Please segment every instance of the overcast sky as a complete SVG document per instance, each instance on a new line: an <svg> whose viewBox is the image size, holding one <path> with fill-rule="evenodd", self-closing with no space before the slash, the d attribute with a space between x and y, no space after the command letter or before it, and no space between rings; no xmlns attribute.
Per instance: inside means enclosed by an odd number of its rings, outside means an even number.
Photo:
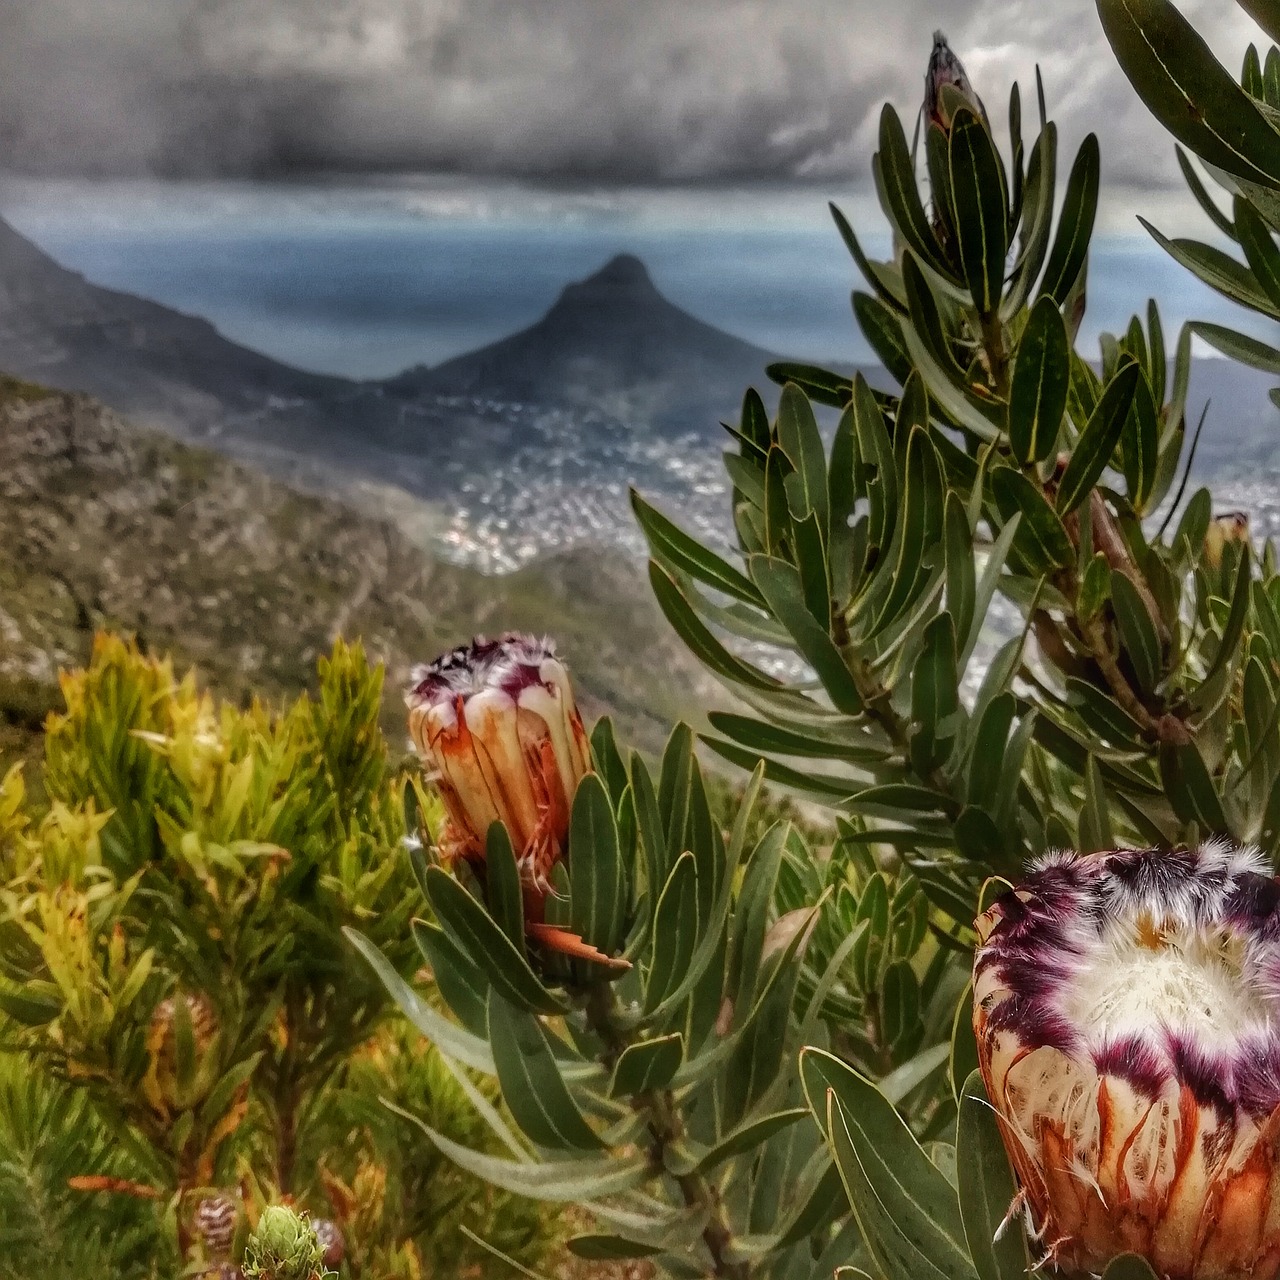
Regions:
<svg viewBox="0 0 1280 1280"><path fill-rule="evenodd" d="M1052 111L1070 146L1091 128L1100 132L1108 175L1142 186L1175 181L1172 146L1149 118L1111 58L1091 0L566 0L0 0L0 166L34 173L270 177L321 171L446 171L564 181L638 183L762 179L846 181L866 173L879 106L887 98L914 112L934 26L942 26L1001 124L1011 81L1023 80L1027 116L1034 118L1033 66L1040 62ZM1182 7L1233 68L1257 30L1229 0L1183 0Z"/></svg>

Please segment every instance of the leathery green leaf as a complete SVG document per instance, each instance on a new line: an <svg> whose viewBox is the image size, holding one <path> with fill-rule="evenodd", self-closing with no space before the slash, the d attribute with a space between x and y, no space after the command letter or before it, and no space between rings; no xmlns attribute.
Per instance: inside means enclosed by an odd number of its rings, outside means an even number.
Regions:
<svg viewBox="0 0 1280 1280"><path fill-rule="evenodd" d="M962 264L973 302L980 313L992 313L998 308L1004 279L1005 262L1008 251L1007 198L1003 167L988 130L975 113L967 109L956 112L949 137L949 166L952 198L956 212L956 235Z"/></svg>
<svg viewBox="0 0 1280 1280"><path fill-rule="evenodd" d="M746 603L758 606L763 603L758 592L742 572L726 562L687 534L653 507L633 488L631 492L631 505L654 555L675 569Z"/></svg>
<svg viewBox="0 0 1280 1280"><path fill-rule="evenodd" d="M667 1088L682 1064L684 1055L683 1036L676 1032L662 1037L634 1043L626 1048L616 1063L609 1089L610 1096L616 1098Z"/></svg>
<svg viewBox="0 0 1280 1280"><path fill-rule="evenodd" d="M649 565L650 584L664 615L688 647L709 669L725 680L761 690L772 691L782 687L780 682L733 655L698 617L670 574L654 560Z"/></svg>
<svg viewBox="0 0 1280 1280"><path fill-rule="evenodd" d="M597 774L591 773L582 780L575 795L571 814L568 867L571 889L570 918L573 930L585 941L609 955L615 955L622 947L626 931L627 882L612 805L604 785Z"/></svg>
<svg viewBox="0 0 1280 1280"><path fill-rule="evenodd" d="M1039 462L1050 456L1054 448L1066 408L1071 373L1069 340L1060 310L1051 297L1042 296L1032 308L1015 356L1008 409L1008 430L1010 446L1019 462Z"/></svg>
<svg viewBox="0 0 1280 1280"><path fill-rule="evenodd" d="M488 1011L489 1036L504 1101L519 1127L537 1145L554 1149L599 1150L604 1144L587 1123L561 1075L544 1030L535 1016L508 1003L491 990Z"/></svg>
<svg viewBox="0 0 1280 1280"><path fill-rule="evenodd" d="M1008 466L999 466L992 471L990 479L992 493L1003 517L1007 520L1020 512L1022 519L1013 545L1015 551L1025 559L1034 574L1068 566L1075 559L1075 551L1061 519L1036 484L1020 471Z"/></svg>
<svg viewBox="0 0 1280 1280"><path fill-rule="evenodd" d="M1111 577L1111 590L1117 625L1122 643L1132 663L1140 685L1147 692L1153 692L1161 676L1162 664L1160 645L1153 621L1142 596L1129 578L1124 573L1113 573Z"/></svg>
<svg viewBox="0 0 1280 1280"><path fill-rule="evenodd" d="M563 1002L544 987L524 957L483 908L456 880L440 867L431 867L427 875L429 897L438 921L470 958L488 977L492 987L511 1003L530 1010L546 1013L563 1012Z"/></svg>
<svg viewBox="0 0 1280 1280"><path fill-rule="evenodd" d="M1106 386L1073 451L1059 486L1056 502L1057 511L1062 515L1069 514L1084 500L1111 461L1133 402L1141 370L1135 362L1130 361L1122 365Z"/></svg>
<svg viewBox="0 0 1280 1280"><path fill-rule="evenodd" d="M1069 176L1058 226L1040 287L1060 307L1066 302L1084 267L1097 209L1100 177L1100 152L1096 135L1089 134L1081 145Z"/></svg>
<svg viewBox="0 0 1280 1280"><path fill-rule="evenodd" d="M1176 139L1209 163L1233 175L1274 188L1280 184L1280 138L1254 102L1217 61L1204 39L1168 0L1096 0L1104 29L1121 66L1151 111Z"/></svg>
<svg viewBox="0 0 1280 1280"><path fill-rule="evenodd" d="M488 908L494 921L522 956L526 954L524 923L523 892L520 874L509 833L503 823L494 821L489 828L486 839L486 864L485 889Z"/></svg>
<svg viewBox="0 0 1280 1280"><path fill-rule="evenodd" d="M883 1156L897 1153L873 1151L867 1142L865 1131L833 1090L827 1101L829 1140L864 1241L885 1276L903 1280L974 1280L974 1271L957 1221L957 1239L949 1238L919 1203L917 1185L903 1185L885 1164ZM929 1163L927 1177L940 1181L952 1203L956 1195L939 1171ZM908 1131L899 1141L915 1143Z"/></svg>
<svg viewBox="0 0 1280 1280"><path fill-rule="evenodd" d="M1031 1271L1031 1263L1019 1217L1000 1230L1017 1192L995 1113L987 1099L980 1072L975 1070L967 1077L958 1100L956 1155L961 1214L968 1245L979 1280L1021 1280Z"/></svg>
<svg viewBox="0 0 1280 1280"><path fill-rule="evenodd" d="M698 938L698 878L696 860L692 852L685 852L678 859L659 897L655 915L653 959L645 988L645 1008L648 1013L680 982L693 956Z"/></svg>
<svg viewBox="0 0 1280 1280"><path fill-rule="evenodd" d="M518 1162L483 1154L448 1138L408 1111L389 1103L390 1109L414 1123L447 1158L464 1170L499 1188L534 1199L556 1202L576 1202L623 1193L644 1183L651 1177L647 1155L639 1155L623 1159L603 1157L557 1161Z"/></svg>
<svg viewBox="0 0 1280 1280"><path fill-rule="evenodd" d="M787 627L802 654L815 670L837 709L847 714L857 714L862 708L862 701L855 681L830 635L829 621L815 618L808 607L799 570L778 558L756 555L748 560L750 571L775 616Z"/></svg>

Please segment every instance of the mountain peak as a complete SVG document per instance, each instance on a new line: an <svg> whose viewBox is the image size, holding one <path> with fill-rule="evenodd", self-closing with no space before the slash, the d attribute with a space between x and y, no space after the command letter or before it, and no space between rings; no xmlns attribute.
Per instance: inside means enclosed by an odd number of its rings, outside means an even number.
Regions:
<svg viewBox="0 0 1280 1280"><path fill-rule="evenodd" d="M644 263L636 255L621 253L613 257L600 269L583 280L566 286L562 292L558 305L568 304L635 304L641 302L663 301L662 296L655 286Z"/></svg>

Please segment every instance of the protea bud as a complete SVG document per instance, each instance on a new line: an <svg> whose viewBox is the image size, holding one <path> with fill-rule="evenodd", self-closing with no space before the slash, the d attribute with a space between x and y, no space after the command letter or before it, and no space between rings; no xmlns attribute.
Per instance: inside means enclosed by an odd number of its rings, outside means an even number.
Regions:
<svg viewBox="0 0 1280 1280"><path fill-rule="evenodd" d="M322 1250L322 1262L326 1268L335 1269L342 1263L345 1255L345 1238L337 1223L328 1219L315 1219L310 1223Z"/></svg>
<svg viewBox="0 0 1280 1280"><path fill-rule="evenodd" d="M1220 514L1211 520L1206 531L1204 541L1204 554L1206 562L1215 570L1221 566L1225 546L1235 543L1249 543L1249 518L1247 513L1237 511Z"/></svg>
<svg viewBox="0 0 1280 1280"><path fill-rule="evenodd" d="M1197 850L1131 851L1052 855L978 920L974 1017L982 1072L1019 1180L1034 1232L1050 1260L1067 1271L1099 1273L1120 1252L1137 1252L1168 1280L1211 1280L1232 1275L1271 1280L1280 1272L1280 885L1258 853L1211 841Z"/></svg>
<svg viewBox="0 0 1280 1280"><path fill-rule="evenodd" d="M552 643L512 632L492 641L479 638L414 671L408 698L410 731L414 744L434 776L450 817L441 852L482 861L488 827L500 819L509 831L527 884L545 889L550 868L565 854L572 797L589 766L589 746L565 667L556 657Z"/></svg>
<svg viewBox="0 0 1280 1280"><path fill-rule="evenodd" d="M943 86L952 86L966 99L981 118L986 119L985 108L972 86L960 60L950 48L942 31L934 31L933 47L925 79L924 113L928 122L935 123L945 131L950 129L951 119L943 101Z"/></svg>
<svg viewBox="0 0 1280 1280"><path fill-rule="evenodd" d="M241 1268L247 1280L312 1280L324 1274L322 1249L315 1232L305 1218L286 1206L269 1206L263 1212L256 1227L247 1240Z"/></svg>
<svg viewBox="0 0 1280 1280"><path fill-rule="evenodd" d="M199 1202L194 1215L193 1224L201 1242L210 1255L216 1258L222 1258L229 1255L235 1235L239 1211L236 1201L232 1196L219 1194L205 1197Z"/></svg>

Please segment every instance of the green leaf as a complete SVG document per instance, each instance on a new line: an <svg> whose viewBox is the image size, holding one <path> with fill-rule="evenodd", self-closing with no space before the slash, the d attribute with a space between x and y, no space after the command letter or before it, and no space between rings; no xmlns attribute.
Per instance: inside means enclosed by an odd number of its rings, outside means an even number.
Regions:
<svg viewBox="0 0 1280 1280"><path fill-rule="evenodd" d="M662 1037L634 1043L626 1048L616 1063L609 1088L609 1097L620 1098L667 1088L684 1061L683 1035L677 1032Z"/></svg>
<svg viewBox="0 0 1280 1280"><path fill-rule="evenodd" d="M1077 616L1082 623L1087 623L1095 617L1110 597L1111 572L1109 563L1102 552L1096 552L1082 575L1080 589L1077 602Z"/></svg>
<svg viewBox="0 0 1280 1280"><path fill-rule="evenodd" d="M486 841L486 861L485 892L490 916L522 957L526 956L523 896L520 874L509 833L502 822L496 821L489 826Z"/></svg>
<svg viewBox="0 0 1280 1280"><path fill-rule="evenodd" d="M1280 313L1247 267L1215 247L1185 238L1170 239L1141 216L1139 220L1148 232L1172 258L1203 282L1230 299L1262 314L1273 317Z"/></svg>
<svg viewBox="0 0 1280 1280"><path fill-rule="evenodd" d="M1272 0L1237 0L1237 2L1267 34L1273 41L1280 42L1280 11ZM1123 1277L1108 1277L1108 1280L1122 1280ZM1123 1280L1138 1280L1138 1277L1125 1277ZM1256 60L1256 51L1253 52Z"/></svg>
<svg viewBox="0 0 1280 1280"><path fill-rule="evenodd" d="M955 422L987 441L996 439L1005 422L1005 414L1001 405L993 400L981 399L969 389L965 373L956 364L943 329L937 302L922 271L913 258L909 256L903 262L903 273L910 317L903 323L903 339L913 364L926 381L930 395Z"/></svg>
<svg viewBox="0 0 1280 1280"><path fill-rule="evenodd" d="M912 369L912 360L906 345L902 324L897 313L878 298L860 291L852 292L852 306L855 318L866 340L891 377L901 385L907 381Z"/></svg>
<svg viewBox="0 0 1280 1280"><path fill-rule="evenodd" d="M814 729L807 729L801 732L756 719L726 712L710 711L707 716L712 726L748 748L767 753L826 759L847 760L857 763L872 763L887 759L892 752L889 747L861 731L850 730L845 733L822 733ZM863 742L853 741L855 737L867 739Z"/></svg>
<svg viewBox="0 0 1280 1280"><path fill-rule="evenodd" d="M767 364L765 371L768 377L776 383L784 385L791 384L804 396L815 402L835 408L844 408L849 402L852 392L852 382L849 378L819 367L797 362L784 361ZM793 458L798 469L800 464Z"/></svg>
<svg viewBox="0 0 1280 1280"><path fill-rule="evenodd" d="M991 314L998 309L1004 280L1005 260L1008 252L1007 197L1003 167L988 130L975 113L967 109L958 112L953 120L949 141L949 168L952 199L956 213L956 235L962 265L974 305L980 313Z"/></svg>
<svg viewBox="0 0 1280 1280"><path fill-rule="evenodd" d="M1250 367L1272 374L1280 375L1280 351L1270 344L1213 323L1196 321L1189 324L1190 330L1218 351Z"/></svg>
<svg viewBox="0 0 1280 1280"><path fill-rule="evenodd" d="M1050 456L1054 448L1065 412L1070 381L1070 350L1066 327L1057 305L1048 297L1041 297L1032 308L1015 356L1008 409L1008 430L1010 445L1015 457L1022 462L1039 462Z"/></svg>
<svg viewBox="0 0 1280 1280"><path fill-rule="evenodd" d="M22 1026L31 1027L44 1026L53 1021L63 1012L63 1001L60 997L35 993L28 990L0 990L0 1010Z"/></svg>
<svg viewBox="0 0 1280 1280"><path fill-rule="evenodd" d="M873 169L880 198L888 217L910 249L943 278L959 285L963 283L942 254L921 201L915 178L915 170L900 119L892 106L886 103L880 118L879 149L873 161Z"/></svg>
<svg viewBox="0 0 1280 1280"><path fill-rule="evenodd" d="M1006 320L1017 314L1031 297L1047 251L1055 206L1057 133L1055 124L1049 122L1044 126L1030 153L1025 184L1022 231L1008 290L1001 309Z"/></svg>
<svg viewBox="0 0 1280 1280"><path fill-rule="evenodd" d="M645 1183L651 1176L647 1154L618 1159L610 1157L528 1162L517 1162L488 1155L451 1140L408 1111L388 1102L388 1108L415 1124L442 1154L464 1170L501 1189L534 1199L555 1202L577 1202L623 1193Z"/></svg>
<svg viewBox="0 0 1280 1280"><path fill-rule="evenodd" d="M1080 812L1078 844L1081 853L1092 853L1116 848L1110 820L1110 812L1100 767L1096 758L1091 755L1087 759L1084 782L1084 803Z"/></svg>
<svg viewBox="0 0 1280 1280"><path fill-rule="evenodd" d="M840 209L832 202L828 206L842 239L859 268L864 278L881 300L891 308L900 309L902 305L900 280L895 291L891 271L886 266L872 262L865 254L852 227Z"/></svg>
<svg viewBox="0 0 1280 1280"><path fill-rule="evenodd" d="M1217 677L1237 656L1249 611L1252 558L1250 550L1247 545L1240 556L1233 589L1230 609L1217 652L1195 693L1213 688ZM1191 700L1198 709L1203 709L1194 693Z"/></svg>
<svg viewBox="0 0 1280 1280"><path fill-rule="evenodd" d="M1280 186L1280 138L1255 104L1216 60L1206 42L1168 0L1097 0L1104 30L1124 71L1150 110L1176 139L1209 163L1233 175L1273 187Z"/></svg>
<svg viewBox="0 0 1280 1280"><path fill-rule="evenodd" d="M414 939L432 972L433 981L451 1010L468 1030L481 1037L487 1036L487 1003L489 987L488 979L480 969L442 928L422 920L415 920L410 923Z"/></svg>
<svg viewBox="0 0 1280 1280"><path fill-rule="evenodd" d="M782 683L733 655L696 616L692 608L669 573L654 560L649 565L650 583L663 614L690 650L712 671L725 680L760 690L770 691L782 688Z"/></svg>
<svg viewBox="0 0 1280 1280"><path fill-rule="evenodd" d="M830 1088L822 1111L829 1139L864 1240L884 1275L909 1280L974 1280L975 1275L964 1240L955 1193L881 1095L877 1101L866 1101L862 1110L854 1111L843 1098L852 1088L843 1082ZM875 1141L884 1132L888 1140Z"/></svg>
<svg viewBox="0 0 1280 1280"><path fill-rule="evenodd" d="M1140 515L1145 512L1156 481L1158 464L1159 440L1159 425L1156 406L1145 367L1140 369L1132 406L1122 431L1121 444L1123 469L1130 502Z"/></svg>
<svg viewBox="0 0 1280 1280"><path fill-rule="evenodd" d="M1161 677L1163 664L1160 644L1153 620L1142 595L1125 574L1117 573L1111 575L1111 591L1118 630L1123 646L1131 661L1140 686L1147 693L1153 693Z"/></svg>
<svg viewBox="0 0 1280 1280"><path fill-rule="evenodd" d="M921 651L911 678L911 717L915 728L910 740L910 753L913 769L925 778L949 758L958 727L959 691L954 625L950 613L943 612L932 619L923 632Z"/></svg>
<svg viewBox="0 0 1280 1280"><path fill-rule="evenodd" d="M1175 148L1180 167L1185 180L1195 199L1220 233L1232 240L1237 239L1236 229L1231 219L1224 214L1209 193L1186 153L1180 146Z"/></svg>
<svg viewBox="0 0 1280 1280"><path fill-rule="evenodd" d="M1040 488L1023 473L1011 467L999 466L992 471L990 479L992 492L1002 516L1006 521L1019 513L1023 516L1013 545L1015 551L1025 559L1032 574L1038 576L1044 572L1069 566L1075 560L1075 550L1061 519L1044 496Z"/></svg>
<svg viewBox="0 0 1280 1280"><path fill-rule="evenodd" d="M973 988L970 980L958 1003L953 1020L949 1047L948 1072L953 1096L959 1104L966 1081L979 1066L979 1056L973 1022Z"/></svg>
<svg viewBox="0 0 1280 1280"><path fill-rule="evenodd" d="M571 888L570 917L572 929L585 941L608 955L615 955L622 949L627 927L627 878L622 859L618 833L609 796L598 775L592 773L583 778L574 797L570 822L568 869Z"/></svg>
<svg viewBox="0 0 1280 1280"><path fill-rule="evenodd" d="M807 1107L785 1109L743 1124L726 1136L698 1158L692 1171L704 1175L730 1159L759 1148L770 1138L810 1115Z"/></svg>
<svg viewBox="0 0 1280 1280"><path fill-rule="evenodd" d="M980 1072L975 1070L968 1076L958 1099L956 1154L961 1214L966 1238L979 1280L1022 1280L1031 1270L1031 1263L1020 1221L1015 1217L1006 1230L1001 1230L1018 1190L1004 1146L998 1121L986 1095Z"/></svg>
<svg viewBox="0 0 1280 1280"><path fill-rule="evenodd" d="M763 604L760 594L742 572L730 565L680 529L643 499L637 490L631 489L631 505L654 556L671 567L748 604L759 606Z"/></svg>
<svg viewBox="0 0 1280 1280"><path fill-rule="evenodd" d="M429 900L439 922L468 956L488 977L493 989L514 1005L534 1011L548 1013L563 1012L564 1003L544 987L524 957L478 902L456 880L440 867L431 867L427 874Z"/></svg>
<svg viewBox="0 0 1280 1280"><path fill-rule="evenodd" d="M661 1254L665 1250L660 1246L637 1243L621 1236L604 1234L585 1234L568 1238L565 1248L576 1257L591 1261L610 1261L646 1258Z"/></svg>
<svg viewBox="0 0 1280 1280"><path fill-rule="evenodd" d="M1050 296L1060 308L1066 302L1084 267L1096 214L1100 179L1100 154L1097 136L1091 133L1085 139L1078 152L1068 179L1057 230L1039 290Z"/></svg>
<svg viewBox="0 0 1280 1280"><path fill-rule="evenodd" d="M829 620L817 620L807 607L799 570L779 558L756 555L748 560L750 572L773 613L788 629L801 653L814 669L836 708L845 714L857 714L862 708L862 701L855 681L830 635Z"/></svg>
<svg viewBox="0 0 1280 1280"><path fill-rule="evenodd" d="M585 1120L559 1070L542 1026L536 1016L512 1006L491 990L488 1011L489 1036L498 1077L506 1106L522 1131L539 1146L555 1149L598 1150L604 1145Z"/></svg>
<svg viewBox="0 0 1280 1280"><path fill-rule="evenodd" d="M1162 742L1159 749L1161 779L1170 803L1182 822L1196 822L1204 833L1231 835L1222 804L1202 755L1193 740L1180 744Z"/></svg>
<svg viewBox="0 0 1280 1280"><path fill-rule="evenodd" d="M392 998L411 1023L432 1043L437 1045L450 1056L472 1069L493 1074L495 1069L490 1049L486 1040L457 1026L429 1006L405 981L371 940L350 927L343 927L343 934L372 967Z"/></svg>
<svg viewBox="0 0 1280 1280"><path fill-rule="evenodd" d="M1130 362L1122 366L1107 385L1077 442L1060 483L1056 501L1057 510L1062 515L1068 514L1084 501L1111 460L1122 433L1135 396L1140 370L1136 363Z"/></svg>
<svg viewBox="0 0 1280 1280"><path fill-rule="evenodd" d="M1251 204L1237 195L1234 202L1234 217L1237 234L1254 277L1265 293L1273 308L1280 311L1280 251L1273 240L1271 230Z"/></svg>
<svg viewBox="0 0 1280 1280"><path fill-rule="evenodd" d="M650 1013L681 980L693 956L698 938L698 874L696 860L692 852L685 852L678 859L659 897L654 922L653 958L645 988L645 1010Z"/></svg>

